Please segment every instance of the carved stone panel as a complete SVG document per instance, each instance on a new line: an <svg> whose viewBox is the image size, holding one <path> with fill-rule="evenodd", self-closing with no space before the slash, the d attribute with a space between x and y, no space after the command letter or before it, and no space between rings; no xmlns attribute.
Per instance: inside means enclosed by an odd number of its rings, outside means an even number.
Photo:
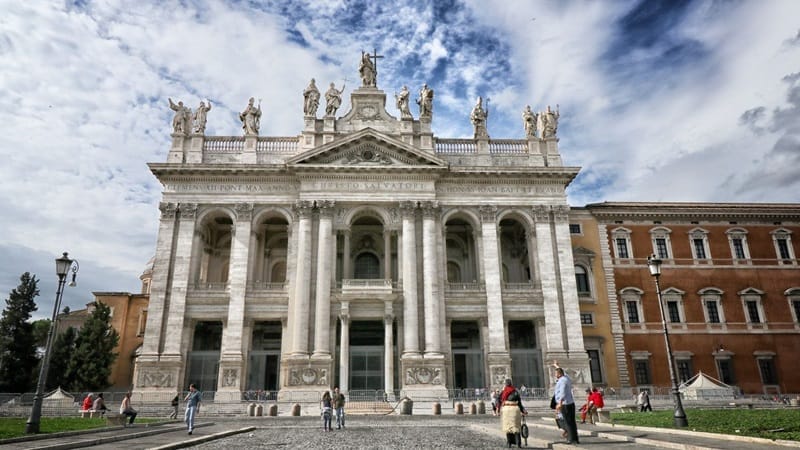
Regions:
<svg viewBox="0 0 800 450"><path fill-rule="evenodd" d="M329 384L328 379L328 369L309 368L293 368L289 370L289 386L325 386Z"/></svg>
<svg viewBox="0 0 800 450"><path fill-rule="evenodd" d="M175 374L171 371L150 368L146 369L143 368L139 373L139 378L137 383L137 387L145 388L150 387L158 388L163 387L175 387Z"/></svg>
<svg viewBox="0 0 800 450"><path fill-rule="evenodd" d="M420 367L411 367L406 370L405 385L443 385L442 376L442 372L440 368Z"/></svg>

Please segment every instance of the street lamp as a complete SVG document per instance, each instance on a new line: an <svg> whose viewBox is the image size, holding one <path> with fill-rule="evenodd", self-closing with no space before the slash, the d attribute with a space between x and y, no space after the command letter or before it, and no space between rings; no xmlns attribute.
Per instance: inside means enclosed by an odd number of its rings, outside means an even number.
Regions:
<svg viewBox="0 0 800 450"><path fill-rule="evenodd" d="M72 278L68 286L74 287L77 273L79 269L79 265L77 261L69 258L67 252L64 252L62 257L56 259L56 271L58 278L58 284L52 318L48 332L44 353L41 365L37 387L30 416L26 424L25 433L38 433L40 430L40 424L43 395L49 367L49 363L54 336L56 328L56 322L62 298L68 272L72 271Z"/></svg>
<svg viewBox="0 0 800 450"><path fill-rule="evenodd" d="M671 391L674 397L675 408L674 415L674 423L676 427L688 427L688 421L682 405L682 401L678 387L676 373L670 341L659 281L661 273L661 268L662 260L658 259L654 254L648 257L647 263L650 273L654 278L656 286L658 300L661 316L671 381L672 386Z"/></svg>

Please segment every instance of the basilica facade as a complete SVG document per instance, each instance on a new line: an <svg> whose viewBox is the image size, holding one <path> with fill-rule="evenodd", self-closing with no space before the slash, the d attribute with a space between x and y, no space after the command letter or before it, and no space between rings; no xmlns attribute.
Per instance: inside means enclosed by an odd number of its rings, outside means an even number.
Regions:
<svg viewBox="0 0 800 450"><path fill-rule="evenodd" d="M241 115L245 136L204 136L207 105L194 114L178 104L168 161L149 165L164 188L144 341L137 358L134 380L136 392L177 391L194 382L201 390L216 391L215 401L240 401L242 391L277 391L279 398L318 397L319 392L339 385L344 391L373 390L420 399L446 395L448 389L499 387L508 376L529 387L551 388L549 369L555 361L570 372L578 385L591 382L581 323L565 190L580 168L563 166L556 137L557 112L527 113L524 139L489 139L481 112L473 113L474 139L443 139L432 133L433 91L425 85L419 95L420 117L410 114L407 88L396 99L399 118L387 111L386 95L366 66L361 85L350 94L351 110L337 116L342 94L333 86L323 95L327 103L322 119L316 116L321 96L312 82L305 92L303 131L295 137L258 136L262 108L251 102Z"/></svg>

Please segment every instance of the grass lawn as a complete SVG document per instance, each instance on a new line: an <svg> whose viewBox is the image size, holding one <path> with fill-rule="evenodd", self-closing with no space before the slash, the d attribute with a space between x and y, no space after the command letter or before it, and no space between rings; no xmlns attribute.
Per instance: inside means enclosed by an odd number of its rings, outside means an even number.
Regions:
<svg viewBox="0 0 800 450"><path fill-rule="evenodd" d="M106 420L102 418L59 417L42 417L40 423L40 433L49 433L82 430L105 427L107 426ZM5 439L24 436L26 423L29 418L11 417L0 418L0 439ZM146 423L160 421L157 419L137 419L135 423Z"/></svg>
<svg viewBox="0 0 800 450"><path fill-rule="evenodd" d="M800 409L687 409L686 413L689 426L689 430L773 439L800 441ZM622 425L668 428L674 428L673 409L648 413L612 413L612 419L614 423Z"/></svg>

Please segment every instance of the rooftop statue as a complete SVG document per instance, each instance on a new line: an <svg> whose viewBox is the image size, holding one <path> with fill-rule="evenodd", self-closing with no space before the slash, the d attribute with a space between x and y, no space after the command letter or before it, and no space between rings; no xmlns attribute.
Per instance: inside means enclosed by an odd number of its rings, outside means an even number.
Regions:
<svg viewBox="0 0 800 450"><path fill-rule="evenodd" d="M206 126L207 118L207 113L211 110L212 106L209 100L207 105L202 101L201 101L193 116L193 133L204 134Z"/></svg>
<svg viewBox="0 0 800 450"><path fill-rule="evenodd" d="M369 87L376 87L376 80L377 72L369 53L362 52L361 61L359 67L359 74L362 80L362 86Z"/></svg>
<svg viewBox="0 0 800 450"><path fill-rule="evenodd" d="M176 105L169 97L168 99L170 108L175 111L172 124L173 126L173 133L180 134L187 134L191 117L191 112L190 108L184 106L183 102L179 101Z"/></svg>
<svg viewBox="0 0 800 450"><path fill-rule="evenodd" d="M419 92L419 96L416 102L419 106L420 118L426 118L430 119L432 116L432 109L434 93L432 89L428 87L428 84L424 84Z"/></svg>
<svg viewBox="0 0 800 450"><path fill-rule="evenodd" d="M532 112L530 105L527 105L522 114L523 125L526 137L528 138L535 137L537 132L537 118L538 114Z"/></svg>
<svg viewBox="0 0 800 450"><path fill-rule="evenodd" d="M345 87L344 83L341 90L337 90L334 83L330 82L330 88L325 92L326 106L326 116L334 116L336 112L341 105L342 101L342 93Z"/></svg>
<svg viewBox="0 0 800 450"><path fill-rule="evenodd" d="M539 114L539 129L541 134L541 138L551 138L556 137L557 133L558 120L560 116L558 105L555 111L552 111L550 106L548 105L545 111Z"/></svg>
<svg viewBox="0 0 800 450"><path fill-rule="evenodd" d="M315 84L315 79L312 78L308 86L303 92L304 100L304 105L303 109L305 116L310 117L315 117L319 106L320 93Z"/></svg>
<svg viewBox="0 0 800 450"><path fill-rule="evenodd" d="M470 119L474 126L474 138L487 138L489 137L486 125L488 117L488 109L483 109L483 104L482 97L478 96L476 105L474 106L470 115Z"/></svg>
<svg viewBox="0 0 800 450"><path fill-rule="evenodd" d="M397 107L400 111L402 118L413 118L409 106L409 97L410 93L407 86L404 85L401 90L399 94L395 94Z"/></svg>
<svg viewBox="0 0 800 450"><path fill-rule="evenodd" d="M238 115L242 123L245 136L252 135L258 135L260 124L261 111L260 100L258 106L254 106L254 98L251 97L246 108Z"/></svg>

